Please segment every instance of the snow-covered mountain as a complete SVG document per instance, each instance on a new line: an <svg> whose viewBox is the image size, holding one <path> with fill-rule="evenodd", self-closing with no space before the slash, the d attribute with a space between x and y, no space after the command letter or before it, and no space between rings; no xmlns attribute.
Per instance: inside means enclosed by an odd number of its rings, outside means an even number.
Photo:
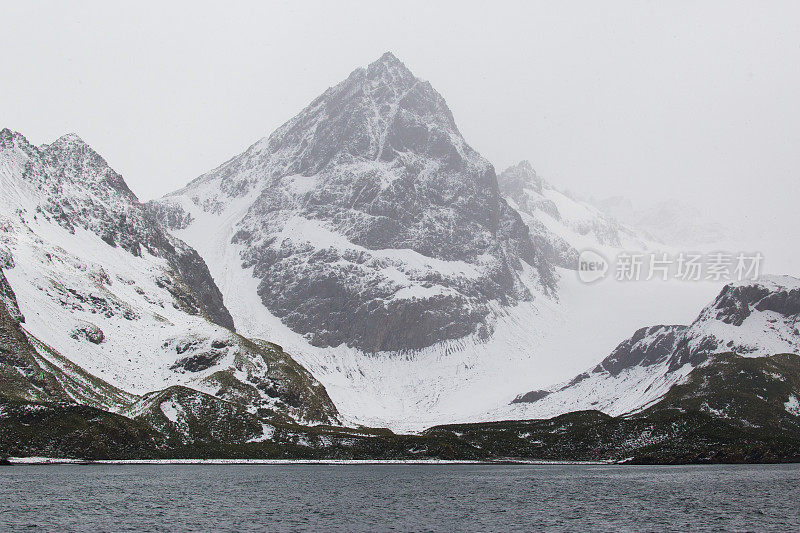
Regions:
<svg viewBox="0 0 800 533"><path fill-rule="evenodd" d="M538 418L591 409L619 415L650 405L724 351L754 357L800 352L800 280L786 276L727 285L690 325L640 325L688 321L721 287L712 281L618 283L608 278L589 287L574 271L580 250L591 249L605 254L692 243L679 237L692 233L707 245L722 235L674 202L644 213L620 198L593 204L556 189L524 161L500 173L464 141L443 98L426 82L418 79L389 52L325 92L291 120L232 159L162 199L142 204L104 159L74 134L38 147L8 129L0 131L0 412L25 434L25 409L48 411L47 427L57 435L61 426L49 423L66 413L85 445L82 416L99 416L117 438L116 425L147 435L153 446L278 444L349 447L360 429L302 427L298 424L386 425L396 430L420 430L437 423ZM611 351L598 365L567 382L542 388L575 374ZM418 453L416 444L407 441L408 454ZM380 436L384 432L367 430L361 437Z"/></svg>
<svg viewBox="0 0 800 533"><path fill-rule="evenodd" d="M513 208L519 211L537 241L542 243L549 257L559 266L574 268L578 254L582 249L636 251L674 249L692 249L744 243L742 228L731 229L703 211L680 199L661 200L650 204L636 205L627 197L613 196L599 200L594 198L582 199L559 189L537 174L530 162L522 161L500 173L498 179L501 193Z"/></svg>
<svg viewBox="0 0 800 533"><path fill-rule="evenodd" d="M556 296L557 277L550 261L517 212L501 197L493 167L464 141L443 98L426 82L418 79L389 52L326 91L291 120L232 159L149 207L178 237L192 245L207 262L240 331L245 336L274 339L322 381L341 411L366 424L395 424L401 419L419 428L433 411L436 420L448 420L452 413L480 408L504 396L497 385L524 360L528 365L551 324L561 319Z"/></svg>
<svg viewBox="0 0 800 533"><path fill-rule="evenodd" d="M490 416L509 418L542 418L577 410L594 409L613 415L623 414L646 405L664 395L672 385L681 381L694 368L705 363L712 354L731 352L748 357L761 357L785 353L800 354L800 280L790 276L765 276L756 281L737 282L726 285L713 302L706 306L690 325L660 325L639 329L633 336L619 344L615 350L592 370L582 373L570 381L545 390L535 390L519 396L512 405Z"/></svg>
<svg viewBox="0 0 800 533"><path fill-rule="evenodd" d="M491 305L505 307L549 293L555 285L551 264L540 253L520 217L500 196L493 167L464 141L443 98L426 82L418 79L390 52L365 68L356 69L347 79L326 91L290 121L242 153L163 200L154 210L196 248L208 234L196 230L212 220L231 234L223 245L237 248L225 268L248 269L258 281L257 291L262 304L292 330L305 336L311 344L323 347L345 345L368 352L416 349L474 334L486 338L492 334Z"/></svg>
<svg viewBox="0 0 800 533"><path fill-rule="evenodd" d="M436 423L469 420L495 406L506 404L521 387L560 381L609 351L622 336L643 324L685 316L674 309L698 306L711 295L687 297L667 284L610 292L599 284L587 289L571 271L579 249L643 249L651 245L640 233L546 183L526 161L496 176L493 167L466 143L442 97L389 53L326 91L291 120L241 154L161 200L142 204L100 156L74 135L37 148L9 129L1 133L0 261L7 282L0 289L6 311L28 341L31 359L12 375L34 375L36 365L57 377L57 395L131 416L191 425L204 413L248 412L311 422L340 420L418 430ZM635 316L613 317L603 310L618 303L637 310ZM656 308L649 303L665 296L677 301L681 303ZM236 409L215 402L237 403Z"/></svg>
<svg viewBox="0 0 800 533"><path fill-rule="evenodd" d="M244 338L234 332L234 322L203 259L186 243L167 233L104 159L74 134L65 136L48 145L34 147L22 135L3 128L0 135L0 285L7 333L18 347L0 363L4 373L23 384L17 397L32 401L45 394L118 412L128 409L140 395L180 384L224 400L238 403L253 411L309 421L332 421L336 412L323 387L277 346ZM52 376L42 382L40 372ZM15 364L13 354L23 354Z"/></svg>
<svg viewBox="0 0 800 533"><path fill-rule="evenodd" d="M567 268L576 268L579 252L584 249L607 249L646 250L654 245L647 234L620 222L589 203L580 200L560 191L537 174L530 162L525 160L505 170L498 175L500 191L512 207L520 213L536 240L555 264Z"/></svg>

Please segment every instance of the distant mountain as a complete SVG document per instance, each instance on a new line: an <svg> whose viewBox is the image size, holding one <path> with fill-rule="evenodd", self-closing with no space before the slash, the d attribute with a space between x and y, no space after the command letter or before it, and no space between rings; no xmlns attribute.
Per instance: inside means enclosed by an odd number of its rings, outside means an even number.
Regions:
<svg viewBox="0 0 800 533"><path fill-rule="evenodd" d="M48 145L32 146L21 134L5 129L0 132L0 354L1 396L14 401L72 402L119 413L129 411L142 395L173 386L188 386L199 399L204 394L219 402L231 402L263 417L313 422L335 422L337 413L324 388L276 345L239 336L233 329L234 322L202 257L184 242L168 233L103 158L75 135L67 135Z"/></svg>
<svg viewBox="0 0 800 533"><path fill-rule="evenodd" d="M202 252L214 272L256 278L258 301L287 327L318 347L345 346L367 352L416 350L474 335L485 340L492 335L497 310L553 294L556 279L550 261L516 211L501 197L493 167L464 141L443 98L428 83L417 78L390 52L365 68L357 68L345 80L325 92L284 125L237 156L150 207L154 214Z"/></svg>
<svg viewBox="0 0 800 533"><path fill-rule="evenodd" d="M586 248L644 250L668 247L686 247L727 243L735 239L732 230L700 210L679 199L664 200L648 205L638 205L624 196L613 196L598 200L593 198L581 199L559 189L540 177L528 161L522 161L498 174L498 181L502 195L522 216L534 236L546 249L549 257L559 266L574 268L579 250Z"/></svg>
<svg viewBox="0 0 800 533"><path fill-rule="evenodd" d="M661 397L676 383L681 383L692 370L705 364L714 354L732 352L747 357L762 357L781 353L800 354L800 280L789 276L766 276L756 281L727 284L714 301L704 308L691 325L662 325L639 329L631 338L624 341L607 357L594 368L577 376L573 380L550 389L533 391L520 395L502 416L511 418L546 417L577 410L596 409L612 415L619 415L645 406Z"/></svg>
<svg viewBox="0 0 800 533"><path fill-rule="evenodd" d="M626 225L592 205L572 197L556 188L539 176L528 161L523 161L499 173L498 180L501 193L515 210L519 211L539 246L546 250L547 257L557 265L567 268L576 268L579 252L585 249L610 248L633 250L647 249L651 244L648 240L648 235Z"/></svg>
<svg viewBox="0 0 800 533"><path fill-rule="evenodd" d="M608 217L637 229L654 241L673 246L688 246L711 245L729 241L733 236L729 228L714 220L702 211L678 199L663 200L648 206L635 206L631 200L617 195L595 202L596 207Z"/></svg>

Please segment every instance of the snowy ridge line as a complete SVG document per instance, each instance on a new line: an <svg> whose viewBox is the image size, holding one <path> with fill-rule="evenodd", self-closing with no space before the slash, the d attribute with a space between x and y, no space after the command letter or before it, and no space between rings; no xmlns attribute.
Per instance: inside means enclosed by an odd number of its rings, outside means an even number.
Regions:
<svg viewBox="0 0 800 533"><path fill-rule="evenodd" d="M663 246L645 233L624 225L595 207L559 190L539 176L528 161L523 161L498 174L498 182L501 192L511 206L519 212L532 234L539 238L548 256L556 265L573 269L577 267L578 253L585 249L608 252L627 250L649 250Z"/></svg>

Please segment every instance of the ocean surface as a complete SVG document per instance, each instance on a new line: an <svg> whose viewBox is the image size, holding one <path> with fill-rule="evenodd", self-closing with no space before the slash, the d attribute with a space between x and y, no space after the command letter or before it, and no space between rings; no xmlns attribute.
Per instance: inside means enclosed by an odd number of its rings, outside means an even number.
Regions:
<svg viewBox="0 0 800 533"><path fill-rule="evenodd" d="M0 531L530 531L534 530L655 531L800 531L800 465L768 466L696 466L650 467L641 466L479 465L92 465L24 465L0 467Z"/></svg>

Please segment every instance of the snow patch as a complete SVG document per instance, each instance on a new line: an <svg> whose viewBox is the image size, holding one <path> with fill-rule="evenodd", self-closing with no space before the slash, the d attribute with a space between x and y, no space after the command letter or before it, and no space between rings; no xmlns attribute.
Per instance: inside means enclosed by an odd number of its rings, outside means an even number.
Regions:
<svg viewBox="0 0 800 533"><path fill-rule="evenodd" d="M788 401L784 404L786 411L795 416L800 416L800 399L795 395L791 395Z"/></svg>
<svg viewBox="0 0 800 533"><path fill-rule="evenodd" d="M185 415L183 407L177 403L171 400L163 401L159 406L159 408L167 419L176 424L178 424L180 419Z"/></svg>

